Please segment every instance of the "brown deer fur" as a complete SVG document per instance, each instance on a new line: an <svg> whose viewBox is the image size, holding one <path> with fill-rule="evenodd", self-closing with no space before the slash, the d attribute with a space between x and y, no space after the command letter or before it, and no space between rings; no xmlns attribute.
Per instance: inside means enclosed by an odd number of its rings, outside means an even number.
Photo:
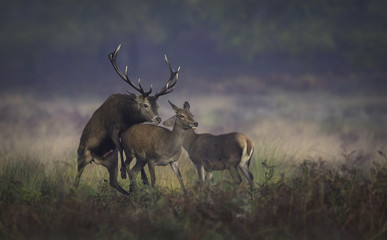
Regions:
<svg viewBox="0 0 387 240"><path fill-rule="evenodd" d="M197 169L199 176L199 180L201 184L206 180L211 180L212 176L212 171L217 170L223 170L228 169L235 182L239 184L242 182L238 169L239 168L248 181L251 187L253 184L253 176L250 171L249 167L254 148L254 142L244 134L236 132L219 135L214 135L206 133L202 134L197 134L193 129L189 129L185 135L183 146ZM171 126L174 116L163 123L166 126Z"/></svg>
<svg viewBox="0 0 387 240"><path fill-rule="evenodd" d="M120 187L117 182L117 169L118 163L116 147L121 153L122 149L119 139L122 133L132 125L148 121L155 123L159 123L160 119L157 114L157 105L156 100L152 97L145 98L131 94L127 95L117 94L113 94L96 110L86 125L82 133L78 150L78 176L77 174L75 185L79 184L80 178L86 165L94 161L96 164L101 164L107 168L109 173L110 185L122 193L127 194L127 192Z"/></svg>
<svg viewBox="0 0 387 240"><path fill-rule="evenodd" d="M124 74L120 71L116 64L116 57L121 45L119 45L115 51L109 54L109 58L114 68L121 78L142 95L137 95L130 93L126 95L120 94L113 94L95 111L82 132L78 149L78 173L75 180L75 186L79 186L80 178L86 165L92 162L103 165L108 169L110 182L111 186L124 194L128 194L128 192L121 188L117 182L118 156L117 152L119 152L121 157L121 177L126 179L126 173L124 164L123 153L120 141L121 134L131 126L148 121L156 124L160 123L161 119L158 115L158 108L157 101L158 97L172 92L177 81L179 69L174 72L165 55L165 61L167 62L170 72L170 77L164 88L158 91L154 96L150 96L152 90L152 86L147 93L142 88L139 79L138 86L132 83L127 74L127 67ZM141 174L146 174L143 170Z"/></svg>
<svg viewBox="0 0 387 240"><path fill-rule="evenodd" d="M182 178L179 170L177 161L182 151L182 146L186 132L190 129L198 127L198 123L194 121L193 116L189 110L189 103L186 102L183 109L177 107L171 103L170 104L176 113L176 117L172 131L158 126L147 124L138 124L128 129L122 136L122 143L126 156L126 165L131 181L131 191L135 186L135 179L138 173L145 165L147 163L151 166L164 166L169 164L178 178L181 185L182 190L186 193ZM136 160L136 164L130 171L129 167L130 163L135 156ZM153 172L153 178L155 177Z"/></svg>

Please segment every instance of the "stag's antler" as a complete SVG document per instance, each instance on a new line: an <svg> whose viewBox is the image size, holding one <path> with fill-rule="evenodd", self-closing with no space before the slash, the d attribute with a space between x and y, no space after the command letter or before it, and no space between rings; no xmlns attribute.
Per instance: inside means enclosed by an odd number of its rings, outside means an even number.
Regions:
<svg viewBox="0 0 387 240"><path fill-rule="evenodd" d="M170 93L175 89L174 87L177 82L178 78L178 73L180 70L180 65L177 70L178 71L174 71L171 66L166 55L164 56L165 60L168 65L170 72L170 77L165 86L155 94L156 99L160 96L165 95Z"/></svg>
<svg viewBox="0 0 387 240"><path fill-rule="evenodd" d="M109 58L115 70L119 75L122 79L139 92L145 97L149 95L152 91L152 85L150 86L150 90L147 92L144 91L140 83L140 78L138 81L138 86L134 85L129 78L127 72L128 67L126 66L124 75L119 69L116 64L116 59L118 51L120 50L121 44L120 44L114 52L109 54Z"/></svg>

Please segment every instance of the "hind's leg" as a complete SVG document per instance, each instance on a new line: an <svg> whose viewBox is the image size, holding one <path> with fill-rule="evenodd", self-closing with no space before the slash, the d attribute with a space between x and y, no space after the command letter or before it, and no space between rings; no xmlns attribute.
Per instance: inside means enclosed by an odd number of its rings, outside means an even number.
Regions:
<svg viewBox="0 0 387 240"><path fill-rule="evenodd" d="M128 174L130 174L130 164L134 158L134 157L130 152L129 150L126 150L124 151L126 156L125 166L124 166ZM149 185L149 182L144 168L142 168L141 171L141 178L143 182L144 185ZM150 166L149 169L151 172ZM152 175L152 172L151 173Z"/></svg>
<svg viewBox="0 0 387 240"><path fill-rule="evenodd" d="M148 162L148 168L150 175L152 188L153 186L154 188L156 181L154 166L152 163Z"/></svg>
<svg viewBox="0 0 387 240"><path fill-rule="evenodd" d="M254 150L254 148L252 148L250 152L251 153L246 153L246 151L244 150L242 155L238 166L241 171L248 181L250 186L253 186L253 176L249 169L249 167Z"/></svg>
<svg viewBox="0 0 387 240"><path fill-rule="evenodd" d="M141 171L141 178L143 182L144 185L148 185L149 187L149 183L145 170L145 168L142 168Z"/></svg>
<svg viewBox="0 0 387 240"><path fill-rule="evenodd" d="M205 178L208 183L211 183L213 180L213 172L211 171L209 172L207 172L206 177L207 178Z"/></svg>
<svg viewBox="0 0 387 240"><path fill-rule="evenodd" d="M143 160L136 157L136 163L134 167L129 171L130 185L129 192L131 192L135 190L136 184L136 177L139 171L145 166L146 162L147 161L143 161ZM127 166L126 165L127 169L129 168L128 164Z"/></svg>
<svg viewBox="0 0 387 240"><path fill-rule="evenodd" d="M240 164L239 166L239 170L240 168L243 174L246 178L248 181L250 186L253 186L254 184L253 180L253 176L249 169L248 170L248 165L246 164L242 166Z"/></svg>
<svg viewBox="0 0 387 240"><path fill-rule="evenodd" d="M239 173L237 168L233 166L230 166L229 169L228 169L233 179L238 185L241 184L242 180L242 179Z"/></svg>
<svg viewBox="0 0 387 240"><path fill-rule="evenodd" d="M124 166L128 174L129 174L130 169L130 165L131 161L135 158L127 154L126 157L125 166ZM142 168L141 171L141 178L143 182L144 185L149 185L149 182L144 168ZM148 167L151 172L150 166L149 168L149 164L148 163ZM152 171L151 174L152 176Z"/></svg>
<svg viewBox="0 0 387 240"><path fill-rule="evenodd" d="M248 167L249 166L248 162L247 164L241 166L240 164L239 167L241 170L244 176L245 176L249 183L249 193L251 197L253 197L254 191L253 192L254 185L253 176Z"/></svg>
<svg viewBox="0 0 387 240"><path fill-rule="evenodd" d="M180 171L178 167L178 162L176 161L174 162L170 162L170 165L172 169L177 177L180 183L182 189L185 195L187 194L186 191L183 181Z"/></svg>
<svg viewBox="0 0 387 240"><path fill-rule="evenodd" d="M197 170L199 178L199 184L200 188L202 187L205 181L205 173L206 175L204 168L204 166L199 164L196 165L195 163L195 166Z"/></svg>
<svg viewBox="0 0 387 240"><path fill-rule="evenodd" d="M128 195L128 192L123 189L118 183L117 181L118 169L118 149L113 149L115 150L103 159L101 160L101 164L106 167L109 173L109 182L110 186L114 188L124 195Z"/></svg>

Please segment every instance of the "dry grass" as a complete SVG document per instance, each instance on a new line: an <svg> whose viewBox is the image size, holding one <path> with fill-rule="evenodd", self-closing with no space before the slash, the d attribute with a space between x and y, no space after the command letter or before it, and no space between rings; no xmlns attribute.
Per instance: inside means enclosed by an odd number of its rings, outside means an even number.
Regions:
<svg viewBox="0 0 387 240"><path fill-rule="evenodd" d="M2 94L0 100L0 137L2 141L0 148L0 238L12 239L45 237L51 239L83 238L87 239L122 238L148 239L152 238L219 239L226 235L237 238L288 239L328 239L354 238L383 239L387 228L386 178L386 162L387 118L386 97L346 96L334 95L320 92L308 93L288 93L274 91L264 94L209 96L192 96L188 99L177 93L170 98L174 103L180 105L187 99L199 125L198 132L211 132L216 134L234 131L243 132L254 140L256 148L251 169L255 178L254 198L249 197L245 182L240 188L233 188L228 172L215 174L215 185L200 196L196 190L197 173L192 164L184 155L179 161L185 183L190 192L188 197L182 197L178 181L169 167L156 167L157 189L152 189L140 185L140 191L128 198L121 196L108 186L106 168L93 164L87 167L82 177L80 189L72 189L72 182L76 174L76 151L82 129L92 113L105 100L100 98L45 99L31 95L11 94ZM172 115L166 100L160 99L160 113L164 120ZM127 188L128 182L120 179L120 184ZM321 233L327 233L326 238Z"/></svg>

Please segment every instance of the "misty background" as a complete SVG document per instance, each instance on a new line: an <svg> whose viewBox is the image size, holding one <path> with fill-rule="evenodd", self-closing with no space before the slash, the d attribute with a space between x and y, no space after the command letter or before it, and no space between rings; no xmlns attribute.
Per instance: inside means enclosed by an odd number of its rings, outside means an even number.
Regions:
<svg viewBox="0 0 387 240"><path fill-rule="evenodd" d="M368 0L364 1L349 0L339 1L310 1L294 0L290 1L244 0L240 1L224 0L166 0L160 1L120 0L112 1L68 0L46 1L3 0L0 4L0 76L2 88L24 91L30 89L47 94L67 94L104 93L131 90L115 73L107 57L118 45L123 44L116 63L122 70L127 65L130 78L135 82L140 76L146 89L152 83L156 89L162 86L170 75L163 58L165 53L174 67L181 66L180 79L176 89L180 91L194 88L201 92L208 90L220 92L258 92L274 87L301 90L319 88L335 88L339 90L368 89L378 90L386 88L387 50L387 1Z"/></svg>
<svg viewBox="0 0 387 240"><path fill-rule="evenodd" d="M155 92L164 86L169 77L169 71L164 59L165 53L174 68L181 67L175 91L159 99L161 117L167 120L173 113L167 100L179 105L188 100L199 126L197 132L223 133L237 131L244 133L256 142L255 160L256 173L265 159L270 163L322 158L330 160L341 159L343 151L363 155L371 159L380 150L387 152L387 80L387 1L365 0L318 1L216 0L167 0L159 1L121 0L111 1L39 0L35 1L1 0L0 5L0 137L2 141L0 154L14 158L15 153L33 155L51 162L54 157L69 163L75 174L76 151L82 130L92 114L111 93L136 92L117 75L108 59L108 54L122 44L116 63L123 72L128 65L128 75L134 83L140 77L145 91L152 84ZM187 169L194 169L187 159Z"/></svg>
<svg viewBox="0 0 387 240"><path fill-rule="evenodd" d="M168 236L215 239L227 237L279 239L283 238L336 239L377 239L386 238L387 96L387 0L377 0L108 0L0 0L0 239L75 238L97 238L122 236L130 239ZM237 131L245 134L256 143L250 169L254 177L254 192L247 191L247 181L236 189L231 188L232 179L229 171L214 171L215 186L203 192L197 188L198 173L184 150L179 160L179 167L189 196L182 198L180 184L170 167L156 167L157 188L140 187L144 190L127 198L118 197L119 193L109 186L108 172L103 166L92 163L85 168L78 191L73 185L77 172L77 151L82 131L95 110L113 93L138 93L121 79L114 70L107 56L122 44L116 63L123 72L128 65L128 75L135 84L140 77L145 92L153 85L153 94L163 87L171 74L164 60L165 53L174 68L181 67L175 91L158 99L160 117L165 120L174 114L167 100L180 107L187 100L199 125L195 132L219 134ZM124 189L129 189L129 179L118 179ZM129 222L143 222L142 226L128 227Z"/></svg>

